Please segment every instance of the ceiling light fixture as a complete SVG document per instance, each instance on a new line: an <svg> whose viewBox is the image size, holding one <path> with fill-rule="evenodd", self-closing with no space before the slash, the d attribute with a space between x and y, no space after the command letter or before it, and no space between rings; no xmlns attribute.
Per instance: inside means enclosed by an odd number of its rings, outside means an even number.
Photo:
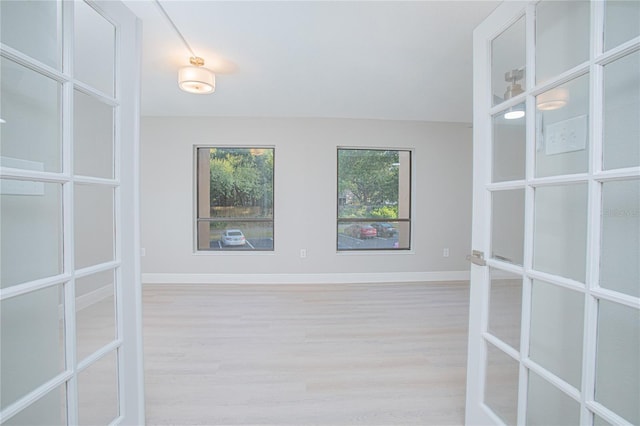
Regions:
<svg viewBox="0 0 640 426"><path fill-rule="evenodd" d="M212 71L204 67L204 59L196 55L191 47L163 7L158 0L154 1L169 22L184 44L191 54L190 61L191 66L181 67L178 72L178 85L181 90L191 93L198 94L209 94L215 92L215 76Z"/></svg>
<svg viewBox="0 0 640 426"><path fill-rule="evenodd" d="M524 69L520 68L509 71L505 73L505 81L509 83L506 91L504 95L504 99L505 101L520 94L524 92L521 85L516 82L524 78Z"/></svg>
<svg viewBox="0 0 640 426"><path fill-rule="evenodd" d="M204 60L199 57L193 56L189 59L192 66L183 67L179 69L178 76L178 82L180 89L189 93L202 94L212 93L215 89L215 75L210 70L203 68Z"/></svg>
<svg viewBox="0 0 640 426"><path fill-rule="evenodd" d="M518 119L524 117L526 112L522 109L516 106L517 107L512 107L507 110L504 115L504 118L508 120Z"/></svg>
<svg viewBox="0 0 640 426"><path fill-rule="evenodd" d="M524 68L519 69L514 69L505 73L505 81L509 83L504 94L504 99L505 101L523 93L524 91L521 85L516 82L524 78ZM508 109L504 114L504 118L508 120L518 119L525 116L525 111L523 106L518 105Z"/></svg>
<svg viewBox="0 0 640 426"><path fill-rule="evenodd" d="M567 89L562 87L557 87L546 92L542 93L536 97L536 105L538 110L545 111L557 110L565 106L568 102L569 97L569 93Z"/></svg>

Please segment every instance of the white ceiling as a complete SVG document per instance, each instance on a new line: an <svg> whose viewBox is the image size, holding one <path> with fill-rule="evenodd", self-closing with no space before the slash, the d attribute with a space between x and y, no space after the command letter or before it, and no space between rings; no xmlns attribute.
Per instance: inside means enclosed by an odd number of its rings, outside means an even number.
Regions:
<svg viewBox="0 0 640 426"><path fill-rule="evenodd" d="M142 99L142 115L277 117L323 117L466 122L472 121L472 31L500 2L494 1L177 1L160 0L163 6L198 56L204 57L206 67L216 72L216 92L209 95L195 95L182 92L177 88L177 69L188 64L189 52L154 2L126 0L125 4L143 20Z"/></svg>

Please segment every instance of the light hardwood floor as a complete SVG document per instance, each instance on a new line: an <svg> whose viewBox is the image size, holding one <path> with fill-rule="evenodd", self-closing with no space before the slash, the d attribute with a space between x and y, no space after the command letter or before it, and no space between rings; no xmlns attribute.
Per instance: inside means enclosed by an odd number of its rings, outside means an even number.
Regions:
<svg viewBox="0 0 640 426"><path fill-rule="evenodd" d="M465 282L439 283L304 285L144 285L144 326L146 405L147 425L435 425L462 424L464 420L469 284Z"/></svg>

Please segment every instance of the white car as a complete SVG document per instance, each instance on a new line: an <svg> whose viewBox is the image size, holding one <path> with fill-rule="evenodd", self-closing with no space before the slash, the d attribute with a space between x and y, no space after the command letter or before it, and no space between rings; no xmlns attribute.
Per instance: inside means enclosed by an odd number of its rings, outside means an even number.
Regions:
<svg viewBox="0 0 640 426"><path fill-rule="evenodd" d="M222 233L221 241L224 246L236 246L245 245L246 241L245 237L240 229L227 229Z"/></svg>

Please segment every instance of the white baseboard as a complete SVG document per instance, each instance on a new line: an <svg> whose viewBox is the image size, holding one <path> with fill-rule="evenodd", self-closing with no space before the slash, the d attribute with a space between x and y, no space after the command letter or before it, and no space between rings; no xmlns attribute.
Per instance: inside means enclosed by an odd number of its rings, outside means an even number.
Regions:
<svg viewBox="0 0 640 426"><path fill-rule="evenodd" d="M79 311L97 303L108 297L113 297L114 293L113 286L112 282L86 294L77 297L75 304L76 311ZM58 315L60 319L64 319L64 305L59 303L58 308Z"/></svg>
<svg viewBox="0 0 640 426"><path fill-rule="evenodd" d="M354 283L408 282L451 281L467 281L471 278L469 271L439 271L435 272L405 272L383 273L333 273L311 274L218 274L142 273L142 284L321 284Z"/></svg>
<svg viewBox="0 0 640 426"><path fill-rule="evenodd" d="M99 288L95 290L83 295L76 298L76 310L81 310L87 307L99 302L104 299L108 297L113 297L113 293L114 291L112 282Z"/></svg>

